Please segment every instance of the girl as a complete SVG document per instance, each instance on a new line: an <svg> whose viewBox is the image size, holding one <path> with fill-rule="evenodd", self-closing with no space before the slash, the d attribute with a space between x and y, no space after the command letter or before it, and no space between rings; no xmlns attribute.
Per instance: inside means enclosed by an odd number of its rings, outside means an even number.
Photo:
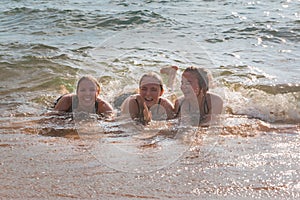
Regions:
<svg viewBox="0 0 300 200"><path fill-rule="evenodd" d="M167 99L162 97L164 92L163 83L161 78L157 73L152 72L143 75L140 80L139 85L139 93L131 96L126 99L121 106L121 110L124 115L129 113L131 118L144 124L144 125L148 124L152 120L165 120L174 118L174 108L172 103Z"/></svg>
<svg viewBox="0 0 300 200"><path fill-rule="evenodd" d="M54 110L60 111L71 112L75 111L76 112L80 112L95 113L103 117L108 118L113 117L113 109L111 105L97 96L100 94L100 85L97 80L93 77L89 76L84 76L78 81L77 85L76 94L66 94L62 96L56 100Z"/></svg>
<svg viewBox="0 0 300 200"><path fill-rule="evenodd" d="M197 125L206 123L210 121L214 115L221 114L223 107L223 101L219 95L209 92L209 76L207 71L201 68L191 67L187 67L189 68L185 69L182 75L181 85L181 89L184 95L175 101L175 109L176 117L182 117L191 116L193 120L193 125Z"/></svg>

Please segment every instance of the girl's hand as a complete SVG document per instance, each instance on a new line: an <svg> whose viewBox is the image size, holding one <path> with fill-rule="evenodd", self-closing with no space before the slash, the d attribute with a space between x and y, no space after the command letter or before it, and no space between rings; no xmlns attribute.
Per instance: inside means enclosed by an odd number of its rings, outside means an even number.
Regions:
<svg viewBox="0 0 300 200"><path fill-rule="evenodd" d="M145 125L146 124L147 124L151 121L152 117L152 114L150 110L149 112L149 110L145 102L143 104L144 108L143 112Z"/></svg>

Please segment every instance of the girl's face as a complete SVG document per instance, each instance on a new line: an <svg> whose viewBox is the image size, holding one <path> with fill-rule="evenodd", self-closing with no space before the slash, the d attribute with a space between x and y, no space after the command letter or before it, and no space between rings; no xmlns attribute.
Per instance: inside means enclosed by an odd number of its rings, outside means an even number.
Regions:
<svg viewBox="0 0 300 200"><path fill-rule="evenodd" d="M188 72L184 72L182 75L181 85L181 89L183 93L186 98L191 98L199 95L199 94L201 90L199 86L198 80L195 74Z"/></svg>
<svg viewBox="0 0 300 200"><path fill-rule="evenodd" d="M140 93L141 97L145 100L147 107L149 108L154 105L158 103L159 98L163 93L162 89L161 91L161 86L156 82L159 82L151 77L144 77L142 81L141 82L140 89Z"/></svg>
<svg viewBox="0 0 300 200"><path fill-rule="evenodd" d="M97 88L96 84L89 80L82 80L79 85L77 89L77 94L80 106L88 107L94 105L96 100L97 94L98 96Z"/></svg>

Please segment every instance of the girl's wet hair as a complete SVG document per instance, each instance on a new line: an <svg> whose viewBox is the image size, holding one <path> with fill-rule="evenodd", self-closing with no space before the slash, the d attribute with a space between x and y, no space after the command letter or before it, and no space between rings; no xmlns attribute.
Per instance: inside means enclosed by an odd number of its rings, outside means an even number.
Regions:
<svg viewBox="0 0 300 200"><path fill-rule="evenodd" d="M80 78L77 84L76 92L78 92L78 90L80 83L84 80L88 80L92 82L96 85L97 89L97 95L98 93L99 95L101 90L100 85L96 78L95 78L91 76L84 76Z"/></svg>
<svg viewBox="0 0 300 200"><path fill-rule="evenodd" d="M148 73L143 75L140 80L139 83L139 87L140 87L143 80L143 79L149 77L147 78L152 78L156 81L152 83L156 83L159 84L160 87L162 91L164 91L163 84L163 82L161 76L154 72L150 72Z"/></svg>

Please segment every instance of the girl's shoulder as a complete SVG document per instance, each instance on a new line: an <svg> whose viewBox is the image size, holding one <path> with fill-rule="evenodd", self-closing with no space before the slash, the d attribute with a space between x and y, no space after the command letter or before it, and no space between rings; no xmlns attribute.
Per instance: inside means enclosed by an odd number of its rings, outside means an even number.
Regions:
<svg viewBox="0 0 300 200"><path fill-rule="evenodd" d="M207 94L209 95L212 101L219 102L219 103L223 102L223 101L222 97L217 94L212 92L208 92Z"/></svg>
<svg viewBox="0 0 300 200"><path fill-rule="evenodd" d="M113 108L111 104L107 101L102 99L103 98L98 97L96 98L97 108L97 113L105 116L106 117L113 117Z"/></svg>
<svg viewBox="0 0 300 200"><path fill-rule="evenodd" d="M122 102L122 103L120 107L121 113L128 113L129 111L129 104L133 101L139 102L141 97L140 96L139 94L133 94L129 96Z"/></svg>
<svg viewBox="0 0 300 200"><path fill-rule="evenodd" d="M77 95L73 94L74 93L66 93L68 94L64 94L58 97L54 102L54 106L56 106L56 104L60 101L64 101L67 102L65 101L72 102L72 98Z"/></svg>
<svg viewBox="0 0 300 200"><path fill-rule="evenodd" d="M77 95L73 93L68 93L63 95L60 97L67 99L71 99Z"/></svg>
<svg viewBox="0 0 300 200"><path fill-rule="evenodd" d="M175 101L175 104L181 104L184 100L184 96L182 96L178 97Z"/></svg>
<svg viewBox="0 0 300 200"><path fill-rule="evenodd" d="M129 101L134 101L138 103L140 105L144 104L143 103L143 99L140 94L134 94L129 97Z"/></svg>
<svg viewBox="0 0 300 200"><path fill-rule="evenodd" d="M173 108L173 103L171 102L172 101L164 97L160 97L160 104L165 105L171 105Z"/></svg>
<svg viewBox="0 0 300 200"><path fill-rule="evenodd" d="M109 102L99 97L98 98L97 96L96 101L98 104L99 105L106 105L111 106Z"/></svg>
<svg viewBox="0 0 300 200"><path fill-rule="evenodd" d="M60 97L55 100L57 101L54 101L54 108L55 110L71 112L72 110L72 100L74 96L76 96L75 94L69 93L67 94L61 95Z"/></svg>
<svg viewBox="0 0 300 200"><path fill-rule="evenodd" d="M212 111L213 114L221 114L223 109L223 103L224 105L222 97L215 93L210 92L206 94L209 94L211 103L211 106L213 110Z"/></svg>

